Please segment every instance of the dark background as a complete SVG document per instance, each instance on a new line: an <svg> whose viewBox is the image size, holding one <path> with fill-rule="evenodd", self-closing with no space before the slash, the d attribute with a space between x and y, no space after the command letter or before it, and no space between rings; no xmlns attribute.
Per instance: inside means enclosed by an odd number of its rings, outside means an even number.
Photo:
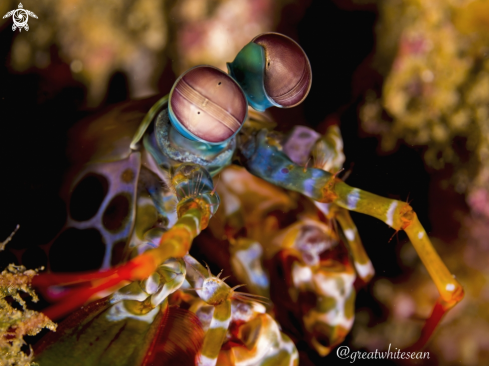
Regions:
<svg viewBox="0 0 489 366"><path fill-rule="evenodd" d="M345 168L350 172L346 183L377 194L405 201L409 199L427 231L431 230L429 211L429 191L430 175L423 163L420 150L403 144L390 155L380 155L378 138L363 136L359 129L358 110L362 95L369 88L379 88L383 78L369 66L375 44L375 25L378 15L375 6L339 6L333 1L316 0L300 3L292 3L283 9L276 30L292 37L303 47L311 62L313 74L313 82L310 94L303 104L293 110L273 111L274 116L280 123L280 129L286 130L296 123L306 124L321 131L326 117L333 115L338 117L344 141L346 159ZM26 251L37 253L35 260L24 264L31 268L46 264L47 258L38 246L49 242L64 224L64 204L57 194L67 162L64 155L67 130L78 120L95 111L86 107L86 87L72 76L69 65L56 55L58 51L54 44L50 50L51 61L48 67L43 69L31 68L21 73L16 72L9 66L10 50L18 31L12 33L11 22L5 22L0 31L0 240L6 238L19 223L20 229L4 252L0 253L0 267L19 260ZM410 275L409 269L403 268L398 259L401 246L406 240L403 232L389 241L394 232L383 223L370 217L352 213L355 222L378 276L401 282ZM107 93L98 110L126 99L129 94L125 74L117 71L112 77ZM358 293L357 308L369 309L376 322L386 320L386 309L372 297L369 286ZM172 71L170 55L170 62L161 74L158 87L161 94L166 94L176 77ZM340 361L334 352L325 359L309 354L315 364L348 364L348 360ZM363 360L356 362L363 364L392 364L392 362L370 362ZM36 31L33 23L30 32ZM352 340L348 337L345 344Z"/></svg>

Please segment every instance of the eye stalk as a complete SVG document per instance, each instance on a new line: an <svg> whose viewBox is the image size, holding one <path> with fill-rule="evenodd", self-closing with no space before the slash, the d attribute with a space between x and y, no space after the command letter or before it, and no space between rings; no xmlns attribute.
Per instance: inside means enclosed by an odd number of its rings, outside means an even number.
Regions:
<svg viewBox="0 0 489 366"><path fill-rule="evenodd" d="M172 126L182 135L190 140L202 142L213 145L221 144L233 137L240 129L247 117L247 105L246 98L240 86L228 75L219 69L205 65L200 65L189 70L178 78L170 92L169 103L169 115Z"/></svg>
<svg viewBox="0 0 489 366"><path fill-rule="evenodd" d="M227 64L230 75L235 79L245 92L248 102L255 110L263 111L272 106L283 108L289 108L300 104L307 96L311 87L312 75L310 64L306 54L298 44L290 38L278 33L265 33L256 37L240 51L233 62Z"/></svg>

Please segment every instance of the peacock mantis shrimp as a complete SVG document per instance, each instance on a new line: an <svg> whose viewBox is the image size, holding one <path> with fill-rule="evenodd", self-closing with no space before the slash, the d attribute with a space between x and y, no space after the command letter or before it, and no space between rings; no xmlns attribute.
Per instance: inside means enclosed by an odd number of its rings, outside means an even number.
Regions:
<svg viewBox="0 0 489 366"><path fill-rule="evenodd" d="M43 312L52 320L66 315L94 298L112 291L111 297L95 301L75 312L62 324L58 333L45 338L38 347L37 359L41 364L118 365L148 365L154 363L216 365L297 365L299 356L294 345L260 303L267 297L276 299L268 284L282 280L264 268L262 259L272 260L284 273L291 297L299 303L304 289L314 292L324 304L301 314L305 331L310 333L311 343L322 356L343 340L353 321L353 280L356 275L367 282L374 274L348 211L352 210L376 217L395 229L406 232L436 285L440 296L416 346L425 345L444 313L463 299L463 289L450 273L433 248L426 233L409 204L381 197L347 185L336 176L342 164L341 138L334 127L325 136L312 138L314 147L299 155L292 146L303 145L299 138L308 134L297 130L287 137L275 131L265 116L250 109L248 105L260 112L272 106L287 108L301 103L308 94L312 78L308 58L295 42L280 34L266 33L254 38L228 66L230 76L210 66L200 66L189 70L176 81L169 95L162 98L124 104L107 115L82 122L74 128L71 156L76 166L68 175L68 183L63 192L69 215L64 229L48 247L51 273L36 276L32 283L55 303ZM248 231L261 232L253 242L238 236L239 224L227 236L234 245L233 266L237 275L256 295L238 292L188 254L193 240L219 213L219 193L231 187L225 184L217 192L212 177L237 160L248 172L270 184L308 197L322 212L321 217L310 207L297 222L283 231L268 235L263 227L256 226ZM75 240L86 243L79 256L89 251L91 272L79 273L83 268L69 267L63 259L72 249L67 245ZM340 231L330 229L337 220L351 256L338 245ZM343 280L342 288L330 288L335 271ZM312 149L316 159L313 167L303 166ZM230 202L242 199L223 193L228 215ZM341 315L341 322L331 314L332 310ZM329 336L329 343L320 339Z"/></svg>

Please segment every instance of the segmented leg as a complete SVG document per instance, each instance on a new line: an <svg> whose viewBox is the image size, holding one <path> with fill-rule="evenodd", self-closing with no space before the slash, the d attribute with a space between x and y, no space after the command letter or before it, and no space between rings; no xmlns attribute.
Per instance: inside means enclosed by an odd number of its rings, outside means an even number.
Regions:
<svg viewBox="0 0 489 366"><path fill-rule="evenodd" d="M212 366L216 364L219 353L226 336L229 324L231 320L231 298L233 294L233 290L220 278L220 274L216 277L211 274L209 269L206 270L197 260L190 256L185 256L184 259L187 265L187 279L192 287L193 285L200 298L208 304L214 306L214 310L209 327L206 332L199 361L199 365Z"/></svg>
<svg viewBox="0 0 489 366"><path fill-rule="evenodd" d="M276 310L282 320L289 321L289 312L294 313L297 318L301 320L309 342L320 355L325 356L337 345L343 341L353 325L354 315L355 290L353 285L356 275L345 246L341 245L334 232L324 224L314 220L302 220L285 229L285 235L280 236L284 249L279 252L275 259L278 268L285 278L276 278L271 282L277 286L285 279L285 284L288 288L288 293L290 297L288 308L280 308ZM283 294L281 290L274 292L273 286L271 292L282 300Z"/></svg>
<svg viewBox="0 0 489 366"><path fill-rule="evenodd" d="M264 306L255 302L245 302L235 299L231 300L231 321L227 331L225 342L220 349L217 359L217 366L244 366L248 365L261 366L273 365L282 366L297 366L299 357L296 347L289 337L282 333L278 324L271 316L267 314ZM212 323L212 315L211 306L199 298L186 294L184 301L190 304L190 311L195 312L201 321L205 330Z"/></svg>
<svg viewBox="0 0 489 366"><path fill-rule="evenodd" d="M342 207L373 216L378 218L396 230L404 230L406 233L434 282L440 294L440 298L435 306L433 313L423 329L422 336L418 345L423 346L427 341L442 318L443 314L463 299L464 292L462 287L449 271L435 250L427 234L410 205L404 202L385 198L351 187L342 182L337 182L332 188L332 192L338 195L336 203Z"/></svg>
<svg viewBox="0 0 489 366"><path fill-rule="evenodd" d="M439 291L440 297L432 315L425 325L419 345L425 344L445 312L462 300L464 293L463 288L450 273L436 252L411 206L407 203L382 197L350 186L338 179L335 175L323 170L314 168L305 169L294 163L279 149L280 143L274 134L262 130L254 134L245 136L240 147L240 151L244 158L243 163L250 172L272 183L287 189L299 192L317 201L328 203L333 203L345 209L363 213L377 218L396 230L404 230L408 236Z"/></svg>
<svg viewBox="0 0 489 366"><path fill-rule="evenodd" d="M56 285L79 284L81 288L63 291L60 297L62 301L52 306L44 311L45 315L52 319L63 316L72 310L82 305L94 295L118 285L123 281L141 281L152 275L160 265L170 258L182 257L187 254L193 240L207 225L210 218L218 208L219 198L213 191L212 179L204 169L194 164L182 164L176 171L172 179L173 185L177 191L179 202L177 209L179 218L174 226L162 235L159 246L146 252L123 265L106 271L80 274L44 274L33 278L33 285L39 287L51 287ZM199 189L193 189L198 181Z"/></svg>
<svg viewBox="0 0 489 366"><path fill-rule="evenodd" d="M346 242L352 257L354 266L359 277L364 283L368 283L374 275L375 271L369 258L365 251L356 227L348 211L342 208L336 208L336 213L335 217L342 229L345 236Z"/></svg>
<svg viewBox="0 0 489 366"><path fill-rule="evenodd" d="M182 259L169 259L161 265L158 268L151 276L142 281L135 281L120 289L111 296L110 302L115 305L111 310L111 320L116 321L128 317L139 317L151 312L167 299L169 295L179 289L182 285L185 279L186 271L185 264Z"/></svg>
<svg viewBox="0 0 489 366"><path fill-rule="evenodd" d="M356 227L348 211L333 204L315 202L317 207L330 219L335 220L340 224L343 232L357 273L360 279L365 283L369 282L375 273L372 263L367 255L363 246ZM329 126L324 136L319 139L312 150L313 162L313 167L321 169L331 173L336 173L340 171L343 165L345 158L343 151L343 142L338 125L334 124ZM330 122L336 122L334 118Z"/></svg>
<svg viewBox="0 0 489 366"><path fill-rule="evenodd" d="M214 307L211 321L205 335L200 358L199 365L212 366L216 364L221 348L225 340L232 317L231 306L231 300L234 299L245 301L262 301L260 296L233 291L238 287L231 288L224 282L225 278L220 280L220 273L217 277L212 275L209 268L205 269L200 263L191 256L188 255L183 258L187 265L187 279L191 286L193 286L199 296L205 303Z"/></svg>
<svg viewBox="0 0 489 366"><path fill-rule="evenodd" d="M223 343L225 339L231 319L231 301L228 299L215 306L213 316L210 324L205 336L198 365L203 366L215 366Z"/></svg>
<svg viewBox="0 0 489 366"><path fill-rule="evenodd" d="M278 323L269 315L262 310L255 306L237 301L233 301L232 307L233 318L231 328L231 342L235 339L241 343L229 349L221 352L218 363L219 365L228 366L250 365L263 366L269 365L282 366L297 366L299 359L297 350L294 344L287 335L281 332Z"/></svg>
<svg viewBox="0 0 489 366"><path fill-rule="evenodd" d="M182 286L185 278L185 264L182 259L171 259L164 263L146 280L133 282L119 290L110 297L99 300L77 310L60 324L56 333L51 333L38 344L36 356L38 363L47 366L67 365L76 364L81 366L106 365L132 366L137 365L194 365L196 357L203 343L204 332L196 315L187 310L176 307L168 306L168 296Z"/></svg>

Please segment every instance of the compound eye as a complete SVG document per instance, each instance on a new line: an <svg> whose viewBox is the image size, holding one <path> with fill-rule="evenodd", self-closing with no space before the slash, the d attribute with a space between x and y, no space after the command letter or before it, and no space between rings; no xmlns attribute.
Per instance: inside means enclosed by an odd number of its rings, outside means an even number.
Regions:
<svg viewBox="0 0 489 366"><path fill-rule="evenodd" d="M309 60L300 46L290 38L277 33L265 33L256 37L239 52L233 62L227 64L229 73L238 83L244 91L250 106L256 110L263 111L272 106L287 108L295 106L303 101L309 92L312 80L312 74Z"/></svg>
<svg viewBox="0 0 489 366"><path fill-rule="evenodd" d="M293 40L281 34L275 33L264 33L254 38L252 42L262 46L265 51L265 69L264 84L267 95L271 99L279 106L283 108L289 108L301 103L305 99L309 92L312 80L312 74L309 61L303 49Z"/></svg>
<svg viewBox="0 0 489 366"><path fill-rule="evenodd" d="M175 82L170 95L170 119L174 127L184 136L192 140L214 144L218 144L227 140L239 131L247 116L247 102L244 94L240 87L230 76L218 69L210 66L198 66L189 70Z"/></svg>

